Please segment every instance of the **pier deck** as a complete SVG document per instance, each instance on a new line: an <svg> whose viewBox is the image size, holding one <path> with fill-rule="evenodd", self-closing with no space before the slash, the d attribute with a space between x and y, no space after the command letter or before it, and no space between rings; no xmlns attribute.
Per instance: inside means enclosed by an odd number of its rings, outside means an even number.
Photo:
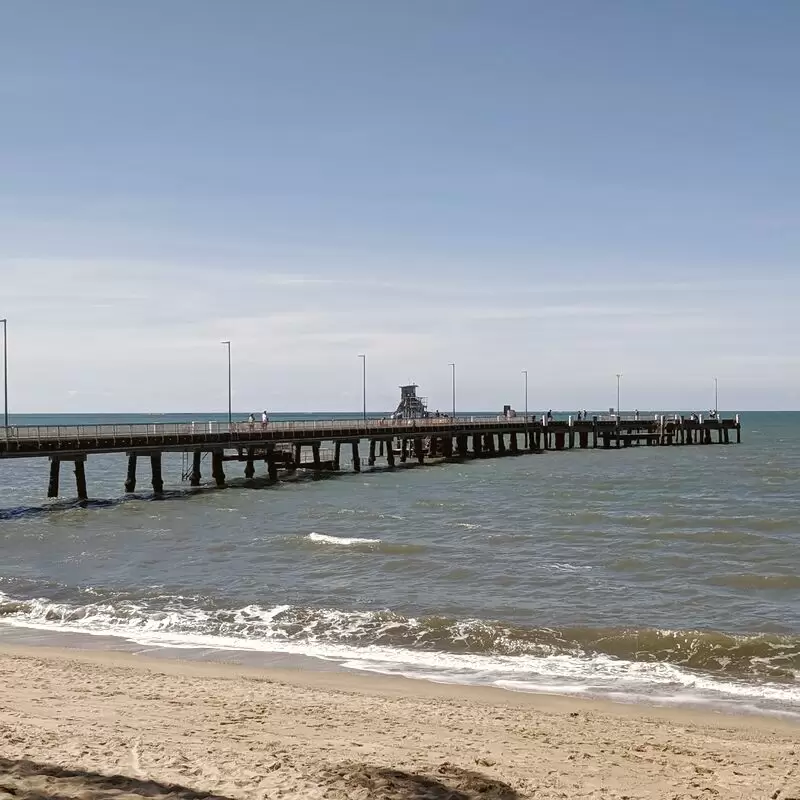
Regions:
<svg viewBox="0 0 800 800"><path fill-rule="evenodd" d="M344 419L259 423L203 422L66 426L14 426L0 430L0 459L49 457L50 461L49 497L58 496L60 462L74 462L78 499L87 498L84 463L89 455L123 453L129 457L125 491L135 490L137 458L148 457L151 462L153 491L162 493L161 456L163 452L180 452L193 462L184 475L192 486L200 486L203 455L211 454L212 476L218 486L225 486L224 461L245 461L245 478L254 478L256 461L265 461L269 478L277 481L280 470L311 469L321 471L340 471L342 445L351 445L353 471L361 471L360 441L369 441L368 466L374 466L378 457L394 468L396 454L403 463L410 457L423 464L426 458L459 459L533 453L551 450L699 444L730 443L733 430L736 442L741 442L740 417L708 420L658 416L645 419L603 418L554 420L543 417L485 417L436 417L408 420L380 419ZM320 447L323 442L332 444L333 456L322 458Z"/></svg>

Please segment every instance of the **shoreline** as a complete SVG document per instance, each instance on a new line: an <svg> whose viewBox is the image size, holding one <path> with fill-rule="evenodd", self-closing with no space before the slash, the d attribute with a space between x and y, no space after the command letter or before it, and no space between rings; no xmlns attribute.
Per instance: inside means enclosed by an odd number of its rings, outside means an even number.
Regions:
<svg viewBox="0 0 800 800"><path fill-rule="evenodd" d="M54 662L71 662L99 667L127 668L159 674L197 678L243 679L301 687L372 695L385 698L408 697L462 701L493 706L506 706L548 711L573 711L577 708L624 718L634 717L687 724L720 725L735 728L796 731L800 736L800 719L752 713L729 713L725 708L673 706L618 701L595 697L553 693L516 691L500 687L438 681L341 669L335 665L317 670L307 666L303 661L316 662L318 659L277 659L278 664L263 665L243 662L233 657L233 651L218 651L214 659L185 657L174 652L111 650L101 648L90 650L59 646L10 644L0 639L0 660L20 658Z"/></svg>
<svg viewBox="0 0 800 800"><path fill-rule="evenodd" d="M266 668L100 650L89 651L0 643L0 742L0 785L69 799L113 775L126 776L107 797L222 798L226 800L265 800L275 798L342 798L406 800L422 797L505 800L564 797L665 798L721 795L727 798L790 796L800 772L797 723L767 717L733 716L718 712L619 704L603 700L512 692L498 688L444 684L394 677L287 667ZM177 794L153 787L152 780L167 788L174 783L193 793ZM54 771L78 771L78 776L52 775Z"/></svg>
<svg viewBox="0 0 800 800"><path fill-rule="evenodd" d="M351 665L352 659L327 658L322 655L228 647L140 643L132 639L103 632L64 630L0 621L0 652L51 652L65 657L107 654L134 657L137 661L178 662L184 664L213 665L279 673L284 670L291 675L335 674L360 680L395 680L407 682L411 685L433 685L498 693L498 697L507 695L563 699L570 702L596 703L610 710L629 707L645 711L673 710L693 714L711 714L733 718L777 720L800 726L800 712L796 707L786 708L758 705L756 698L744 697L739 700L718 698L706 699L698 695L650 695L641 693L580 690L574 691L555 685L529 689L503 680L485 683L456 679L425 672L393 672Z"/></svg>

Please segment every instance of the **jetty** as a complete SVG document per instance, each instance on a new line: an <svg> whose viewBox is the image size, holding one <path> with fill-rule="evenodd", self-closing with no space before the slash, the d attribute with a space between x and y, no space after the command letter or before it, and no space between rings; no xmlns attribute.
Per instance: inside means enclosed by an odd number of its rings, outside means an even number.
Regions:
<svg viewBox="0 0 800 800"><path fill-rule="evenodd" d="M151 486L156 495L163 493L162 454L183 453L183 478L194 488L203 484L203 468L210 462L210 478L219 488L226 485L226 464L241 463L246 480L255 479L257 463L265 464L266 479L276 481L299 470L333 473L342 472L343 456L349 448L349 468L359 473L365 454L368 467L380 466L391 469L410 460L421 465L432 460L450 461L531 454L578 449L614 450L636 446L659 447L741 443L741 418L713 418L654 415L630 418L614 415L555 420L548 416L484 416L454 417L445 415L405 418L397 413L388 418L268 422L204 422L62 426L11 426L0 429L0 459L49 458L48 498L59 496L61 463L73 464L77 497L87 501L86 465L89 455L119 454L128 458L124 481L124 492L135 492L139 460L149 461Z"/></svg>

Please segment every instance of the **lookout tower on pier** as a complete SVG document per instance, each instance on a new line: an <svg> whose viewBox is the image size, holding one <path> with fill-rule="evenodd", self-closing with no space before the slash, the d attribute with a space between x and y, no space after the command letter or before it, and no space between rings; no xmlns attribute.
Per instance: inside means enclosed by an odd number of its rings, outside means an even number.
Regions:
<svg viewBox="0 0 800 800"><path fill-rule="evenodd" d="M416 392L418 385L414 384L401 386L401 399L396 410L392 415L392 419L413 419L426 418L428 415L426 398L417 397Z"/></svg>

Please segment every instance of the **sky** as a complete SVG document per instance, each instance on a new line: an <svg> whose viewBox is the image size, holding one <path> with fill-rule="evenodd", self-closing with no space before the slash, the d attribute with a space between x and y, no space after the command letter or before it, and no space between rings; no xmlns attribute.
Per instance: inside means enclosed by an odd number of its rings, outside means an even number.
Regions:
<svg viewBox="0 0 800 800"><path fill-rule="evenodd" d="M450 410L451 363L455 363L459 409L523 408L526 369L530 410L614 407L619 372L622 409L709 409L718 377L720 409L800 409L799 299L800 295L800 2L568 0L313 1L10 0L0 5L0 318L8 317L9 405L12 412L150 412L227 410L226 339L231 341L234 408L239 411L357 411L361 405L361 359L366 354L368 408L377 412L395 408L401 383L415 381L433 409Z"/></svg>

